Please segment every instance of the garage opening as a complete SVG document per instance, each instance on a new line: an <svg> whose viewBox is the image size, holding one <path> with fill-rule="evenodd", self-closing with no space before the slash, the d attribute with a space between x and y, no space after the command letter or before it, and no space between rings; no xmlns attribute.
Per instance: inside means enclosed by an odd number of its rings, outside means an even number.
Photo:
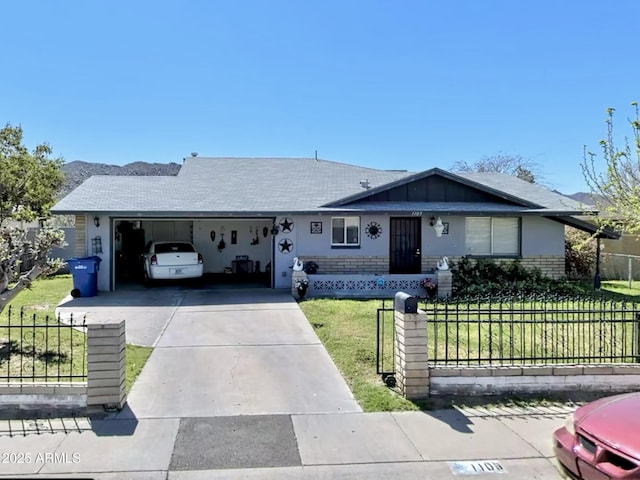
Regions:
<svg viewBox="0 0 640 480"><path fill-rule="evenodd" d="M271 287L272 283L271 271L273 248L273 237L271 230L274 219L226 219L215 219L172 220L168 219L114 219L114 237L113 242L115 287L120 288L130 285L142 285L144 280L143 269L144 255L151 242L170 241L189 241L203 258L204 274L201 285L214 288L228 286Z"/></svg>

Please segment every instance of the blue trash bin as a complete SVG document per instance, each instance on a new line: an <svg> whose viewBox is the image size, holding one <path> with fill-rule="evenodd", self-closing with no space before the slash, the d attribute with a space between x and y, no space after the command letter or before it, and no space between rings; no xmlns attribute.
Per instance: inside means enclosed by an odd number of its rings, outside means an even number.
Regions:
<svg viewBox="0 0 640 480"><path fill-rule="evenodd" d="M91 297L97 295L97 276L99 269L99 265L102 259L96 256L89 256L91 257L71 258L67 260L68 265L73 278L73 288L71 295L75 297Z"/></svg>

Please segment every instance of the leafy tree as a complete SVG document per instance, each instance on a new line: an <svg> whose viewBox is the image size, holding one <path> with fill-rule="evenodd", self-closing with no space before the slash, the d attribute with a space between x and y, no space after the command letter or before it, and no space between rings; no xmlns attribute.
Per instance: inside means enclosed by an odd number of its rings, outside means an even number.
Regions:
<svg viewBox="0 0 640 480"><path fill-rule="evenodd" d="M540 165L532 160L519 155L500 152L491 156L485 156L476 162L470 163L463 161L458 161L454 163L452 169L458 172L494 172L503 173L515 176L530 183L535 183L536 179L541 179Z"/></svg>
<svg viewBox="0 0 640 480"><path fill-rule="evenodd" d="M24 228L21 222L28 222L47 216L55 200L56 194L64 179L61 169L62 159L49 158L53 150L46 144L38 145L31 153L23 144L23 132L21 127L14 127L8 124L0 130L0 312L22 290L28 287L38 276L54 272L60 268L61 261L50 261L47 257L51 247L64 245L64 235L62 231L49 228L41 228L35 235Z"/></svg>
<svg viewBox="0 0 640 480"><path fill-rule="evenodd" d="M23 132L21 127L13 127L8 124L0 130L0 227L9 219L28 221L32 221L40 217L47 216L55 201L55 197L64 180L64 176L61 170L62 160L49 158L52 152L51 147L45 144L38 145L31 154L23 144Z"/></svg>
<svg viewBox="0 0 640 480"><path fill-rule="evenodd" d="M628 120L632 133L632 142L626 136L620 149L616 146L613 117L615 108L607 108L606 127L606 137L599 141L602 158L606 164L605 172L599 172L596 166L597 155L584 147L583 161L581 165L584 177L594 197L598 200L597 205L602 214L596 220L602 227L606 226L619 230L624 230L630 233L637 233L640 229L640 116L637 102L633 102L635 117Z"/></svg>
<svg viewBox="0 0 640 480"><path fill-rule="evenodd" d="M596 247L595 242L590 234L573 228L567 228L565 232L565 271L568 278L575 279L585 278L593 274L594 266L596 262Z"/></svg>

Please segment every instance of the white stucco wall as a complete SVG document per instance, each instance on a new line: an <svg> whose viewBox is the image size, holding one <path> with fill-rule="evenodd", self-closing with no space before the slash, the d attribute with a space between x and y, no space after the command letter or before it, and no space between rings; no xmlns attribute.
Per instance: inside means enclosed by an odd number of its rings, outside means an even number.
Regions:
<svg viewBox="0 0 640 480"><path fill-rule="evenodd" d="M545 255L564 256L564 238L565 228L563 224L552 220L540 217L528 216L522 218L522 257L538 255Z"/></svg>
<svg viewBox="0 0 640 480"><path fill-rule="evenodd" d="M361 246L356 249L331 249L331 215L281 215L275 220L278 224L285 216L295 221L292 232L281 232L274 238L270 232L272 221L265 219L247 221L231 219L209 220L197 220L174 223L181 238L191 233L186 231L187 225L193 225L193 242L205 258L205 272L222 272L237 255L248 255L251 260L260 262L261 271L265 271L267 264L273 259L272 268L275 288L290 288L293 257L336 256L352 255L367 256L387 256L389 252L389 215L361 215ZM539 217L522 217L522 257L540 255L564 256L564 226L557 222ZM465 218L456 216L441 216L443 222L449 222L449 233L438 238L429 223L431 215L427 211L422 217L422 256L460 256L465 254ZM98 290L110 291L112 270L110 217L100 214L100 227L95 227L92 214L87 214L86 255L92 255L92 240L99 235L102 243L102 253L97 254L102 260L98 278ZM383 231L377 239L371 239L365 234L365 227L372 221L379 223ZM277 245L286 237L293 245L289 252L280 252ZM147 242L153 235L153 226L146 220L142 222ZM322 222L322 234L310 234L310 222ZM224 224L226 248L220 253L217 249ZM231 244L231 230L238 231L238 242L235 246ZM259 243L251 246L251 242L255 237L256 226L258 230ZM216 230L216 238L213 243L210 238L210 230ZM269 230L267 237L263 237L262 230L266 226ZM166 230L165 225L160 230Z"/></svg>
<svg viewBox="0 0 640 480"><path fill-rule="evenodd" d="M423 256L460 256L465 254L465 218L454 216L440 216L441 220L449 223L449 233L437 238L434 228L430 224L431 214L423 218L422 230L423 250Z"/></svg>
<svg viewBox="0 0 640 480"><path fill-rule="evenodd" d="M110 218L105 215L98 215L100 222L100 227L95 227L94 220L95 215L86 215L86 226L87 230L86 243L86 256L91 256L95 255L101 258L101 261L98 274L98 291L109 291L111 287L110 281L111 267ZM96 253L92 251L92 240L100 236L102 248L102 253Z"/></svg>
<svg viewBox="0 0 640 480"><path fill-rule="evenodd" d="M368 256L389 255L389 217L379 215L365 216L360 214L360 248L331 248L331 221L332 215L296 216L298 225L297 236L299 246L296 253L301 256L326 256L355 255ZM368 238L365 232L366 225L374 221L380 224L382 231L379 237L375 239ZM322 234L310 234L310 222L322 222Z"/></svg>
<svg viewBox="0 0 640 480"><path fill-rule="evenodd" d="M338 256L345 255L380 256L389 256L389 249L390 215L360 215L361 223L361 243L360 248L354 249L331 248L331 215L308 215L296 217L300 227L296 233L298 244L297 254L301 256ZM430 224L431 215L421 216L422 250L422 256L441 256L448 255L452 256L465 255L465 222L464 217L448 216L441 216L442 222L449 222L449 233L438 238L434 229ZM366 234L366 226L373 221L377 222L382 227L382 233L377 239L371 239ZM310 222L322 222L322 234L310 234ZM402 217L396 215L392 217Z"/></svg>
<svg viewBox="0 0 640 480"><path fill-rule="evenodd" d="M273 223L269 220L254 220L215 219L211 220L194 220L193 225L193 242L195 247L204 256L204 273L222 273L225 267L231 267L237 255L245 255L253 262L259 261L261 273L265 271L265 267L271 260L272 236L270 231L265 238L263 234L263 228L270 229ZM237 231L237 244L232 244L232 231ZM218 246L224 234L225 248L219 251ZM250 244L256 239L256 227L258 231L258 243L254 245ZM211 231L215 232L215 240L211 241Z"/></svg>
<svg viewBox="0 0 640 480"><path fill-rule="evenodd" d="M283 215L276 218L276 224L279 224L285 218L293 219L293 227L291 232L281 232L274 237L274 261L273 266L274 288L291 288L291 280L293 260L299 253L300 238L304 238L303 232L304 224L299 217L288 215ZM289 251L281 252L277 245L286 239L293 244Z"/></svg>
<svg viewBox="0 0 640 480"><path fill-rule="evenodd" d="M331 248L331 215L307 215L295 217L296 229L290 236L295 245L295 254L302 257L355 255L362 256L387 256L389 252L389 235L390 215L360 215L361 223L361 248L349 249ZM522 218L522 245L521 253L523 257L545 255L564 256L564 226L555 221L540 217L527 216ZM422 257L461 256L466 255L465 238L465 216L440 216L443 222L449 222L449 233L438 237L430 223L431 215L427 212L422 217ZM382 234L376 239L371 239L365 234L366 225L374 220L382 226ZM310 234L310 222L322 222L322 234Z"/></svg>

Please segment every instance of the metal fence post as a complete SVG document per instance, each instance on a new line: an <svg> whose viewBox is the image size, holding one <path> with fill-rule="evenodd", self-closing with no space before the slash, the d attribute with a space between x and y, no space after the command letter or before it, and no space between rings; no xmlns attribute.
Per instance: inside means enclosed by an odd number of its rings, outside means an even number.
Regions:
<svg viewBox="0 0 640 480"><path fill-rule="evenodd" d="M636 363L640 363L640 313L636 313L636 317L635 315L636 320L635 331L636 340L635 345L636 343L635 361Z"/></svg>

